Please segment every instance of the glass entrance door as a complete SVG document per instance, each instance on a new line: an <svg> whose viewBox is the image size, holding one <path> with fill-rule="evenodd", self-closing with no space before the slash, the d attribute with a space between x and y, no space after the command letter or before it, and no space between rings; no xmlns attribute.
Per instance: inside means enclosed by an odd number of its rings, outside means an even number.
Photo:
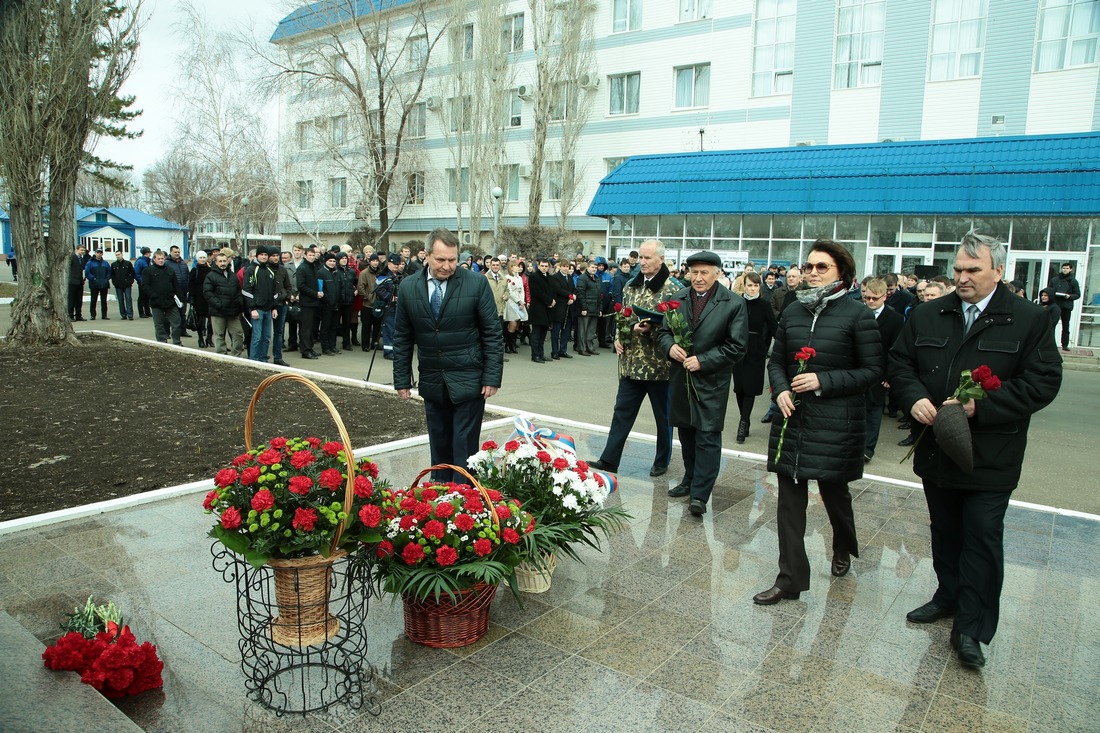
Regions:
<svg viewBox="0 0 1100 733"><path fill-rule="evenodd" d="M868 249L866 274L881 277L889 273L904 273L913 272L917 265L931 265L933 253L931 249L915 248L888 248L872 247Z"/></svg>
<svg viewBox="0 0 1100 733"><path fill-rule="evenodd" d="M1019 253L1009 253L1004 278L1008 281L1018 281L1023 282L1027 299L1034 301L1038 300L1039 291L1048 286L1052 278L1059 273L1062 264L1068 262L1073 263L1073 273L1080 286L1084 264L1084 256L1080 254L1057 254L1023 252ZM1075 302L1070 324L1070 342L1076 344L1077 340L1082 302L1079 300ZM1060 339L1061 325L1056 328L1056 340Z"/></svg>

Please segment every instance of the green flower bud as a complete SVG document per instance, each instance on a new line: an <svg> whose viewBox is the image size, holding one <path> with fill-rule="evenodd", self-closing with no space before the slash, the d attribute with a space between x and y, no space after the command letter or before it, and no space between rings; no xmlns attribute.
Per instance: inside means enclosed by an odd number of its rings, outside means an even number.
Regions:
<svg viewBox="0 0 1100 733"><path fill-rule="evenodd" d="M281 509L275 509L273 513L273 517L276 519L282 518L283 514L283 510Z"/></svg>
<svg viewBox="0 0 1100 733"><path fill-rule="evenodd" d="M248 512L247 519L251 521L255 520L258 515L258 512L254 509L252 509Z"/></svg>
<svg viewBox="0 0 1100 733"><path fill-rule="evenodd" d="M291 537L293 534L292 530L288 529L285 529L283 533L285 537Z"/></svg>
<svg viewBox="0 0 1100 733"><path fill-rule="evenodd" d="M249 525L248 531L251 533L256 533L259 529L260 528L259 524L253 523Z"/></svg>
<svg viewBox="0 0 1100 733"><path fill-rule="evenodd" d="M280 527L280 524L276 522L272 522L270 527L272 532L278 531Z"/></svg>
<svg viewBox="0 0 1100 733"><path fill-rule="evenodd" d="M260 518L260 526L267 527L270 523L270 516L268 512L264 512Z"/></svg>

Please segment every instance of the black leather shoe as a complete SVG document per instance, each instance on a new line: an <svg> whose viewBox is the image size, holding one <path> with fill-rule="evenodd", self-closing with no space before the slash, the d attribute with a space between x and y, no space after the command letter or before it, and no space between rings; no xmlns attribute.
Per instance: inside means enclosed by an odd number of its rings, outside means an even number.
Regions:
<svg viewBox="0 0 1100 733"><path fill-rule="evenodd" d="M689 512L695 516L701 516L706 513L706 503L698 499L692 499L689 504Z"/></svg>
<svg viewBox="0 0 1100 733"><path fill-rule="evenodd" d="M912 422L908 420L904 420L899 422L897 426L899 430L910 430L912 426Z"/></svg>
<svg viewBox="0 0 1100 733"><path fill-rule="evenodd" d="M834 556L831 565L831 574L836 577L842 577L848 574L851 564L849 553L839 553Z"/></svg>
<svg viewBox="0 0 1100 733"><path fill-rule="evenodd" d="M951 637L951 646L957 650L959 661L967 667L976 668L984 667L986 661L979 642L975 639L967 635L952 632Z"/></svg>
<svg viewBox="0 0 1100 733"><path fill-rule="evenodd" d="M910 434L897 443L898 446L905 447L912 446L916 441L916 435Z"/></svg>
<svg viewBox="0 0 1100 733"><path fill-rule="evenodd" d="M276 360L273 362L276 366L277 365L285 367L289 367L290 365L282 359L278 359L280 360Z"/></svg>
<svg viewBox="0 0 1100 733"><path fill-rule="evenodd" d="M653 465L648 473L652 477L658 477L664 475L667 471L667 466L661 466Z"/></svg>
<svg viewBox="0 0 1100 733"><path fill-rule="evenodd" d="M954 615L954 610L941 606L934 601L929 602L907 613L906 618L910 622L922 624L932 623L940 619L950 617Z"/></svg>
<svg viewBox="0 0 1100 733"><path fill-rule="evenodd" d="M535 363L542 364L546 363L546 359L539 357L532 357L533 358L531 360Z"/></svg>
<svg viewBox="0 0 1100 733"><path fill-rule="evenodd" d="M866 453L864 455L864 462L867 463L871 462L873 458L872 454Z"/></svg>
<svg viewBox="0 0 1100 733"><path fill-rule="evenodd" d="M571 354L567 353L561 353L563 354L559 354L560 358L564 358L569 359L573 358Z"/></svg>
<svg viewBox="0 0 1100 733"><path fill-rule="evenodd" d="M587 462L588 467L598 470L605 471L614 473L618 471L618 467L610 464L600 459L597 459Z"/></svg>
<svg viewBox="0 0 1100 733"><path fill-rule="evenodd" d="M558 360L560 359L560 355L552 355L552 359L554 360Z"/></svg>
<svg viewBox="0 0 1100 733"><path fill-rule="evenodd" d="M667 491L667 497L676 498L687 496L690 494L690 486L686 484L682 483L673 487Z"/></svg>
<svg viewBox="0 0 1100 733"><path fill-rule="evenodd" d="M772 422L773 417L774 413L770 411L761 418L760 423L765 424Z"/></svg>
<svg viewBox="0 0 1100 733"><path fill-rule="evenodd" d="M319 357L315 354L311 352L306 352L301 355L303 359L318 359Z"/></svg>
<svg viewBox="0 0 1100 733"><path fill-rule="evenodd" d="M798 599L800 596L800 592L788 592L776 586L753 596L753 602L758 605L773 605L784 599Z"/></svg>

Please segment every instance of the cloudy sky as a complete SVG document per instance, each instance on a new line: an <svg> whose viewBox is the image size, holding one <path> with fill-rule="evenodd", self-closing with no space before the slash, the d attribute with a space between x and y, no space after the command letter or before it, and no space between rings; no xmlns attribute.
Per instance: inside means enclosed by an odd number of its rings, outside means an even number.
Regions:
<svg viewBox="0 0 1100 733"><path fill-rule="evenodd" d="M95 151L100 157L131 165L139 181L143 170L160 158L168 147L173 135L173 121L185 111L174 100L173 89L184 44L177 25L181 20L179 0L144 0L142 13L144 25L140 38L140 47L135 68L123 89L123 93L137 95L134 107L144 112L131 124L131 128L144 130L143 136L135 140L120 141L111 139L100 141ZM193 0L195 6L205 13L211 26L229 29L251 28L259 38L268 38L279 20L287 14L294 3L283 0Z"/></svg>

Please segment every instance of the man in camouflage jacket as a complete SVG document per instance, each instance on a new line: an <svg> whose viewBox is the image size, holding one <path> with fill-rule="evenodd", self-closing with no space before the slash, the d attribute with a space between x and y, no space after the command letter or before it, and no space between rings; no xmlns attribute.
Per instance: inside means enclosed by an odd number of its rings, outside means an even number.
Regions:
<svg viewBox="0 0 1100 733"><path fill-rule="evenodd" d="M629 344L616 339L615 348L619 358L619 385L608 440L600 458L588 464L597 469L617 472L627 437L633 426L644 399L648 396L653 411L657 432L656 454L649 476L659 476L665 473L671 458L672 434L669 419L669 361L658 349L656 333L659 324L641 320L634 325ZM640 263L639 271L623 288L623 307L655 312L658 304L680 289L679 283L672 279L664 261L664 245L657 240L646 240L639 249Z"/></svg>

